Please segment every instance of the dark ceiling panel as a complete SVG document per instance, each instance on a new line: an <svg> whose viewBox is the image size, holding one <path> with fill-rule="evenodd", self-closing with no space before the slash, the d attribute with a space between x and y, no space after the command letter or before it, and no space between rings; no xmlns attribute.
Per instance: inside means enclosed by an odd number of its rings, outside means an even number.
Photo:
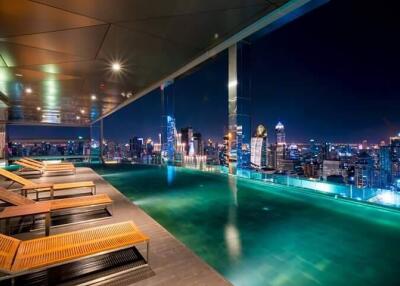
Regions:
<svg viewBox="0 0 400 286"><path fill-rule="evenodd" d="M82 58L94 59L100 47L106 32L109 25L105 25L93 26L73 29L28 35L5 38L0 38L0 42L8 42L36 48L44 49L57 52L78 56Z"/></svg>
<svg viewBox="0 0 400 286"><path fill-rule="evenodd" d="M8 67L16 67L27 66L32 65L45 64L49 63L54 64L71 61L76 61L81 60L81 58L67 54L56 52L25 46L8 43L0 42L0 54L6 63Z"/></svg>
<svg viewBox="0 0 400 286"><path fill-rule="evenodd" d="M0 0L0 37L22 35L60 30L88 26L103 24L103 22L79 15L30 1L26 0Z"/></svg>
<svg viewBox="0 0 400 286"><path fill-rule="evenodd" d="M172 16L186 14L193 14L201 12L216 10L223 10L244 7L254 5L269 5L268 1L262 0L176 0L147 0L143 1L125 0L37 0L36 2L43 3L69 11L113 23L123 21L129 21L139 19L155 18L168 16Z"/></svg>
<svg viewBox="0 0 400 286"><path fill-rule="evenodd" d="M271 7L267 8L263 5L254 5L243 8L213 11L191 15L184 15L172 17L155 18L151 19L120 23L118 24L136 31L159 37L175 43L198 48L200 51L218 43L226 36L237 30L237 28L243 26L256 17L261 13L265 13L267 9L272 9Z"/></svg>

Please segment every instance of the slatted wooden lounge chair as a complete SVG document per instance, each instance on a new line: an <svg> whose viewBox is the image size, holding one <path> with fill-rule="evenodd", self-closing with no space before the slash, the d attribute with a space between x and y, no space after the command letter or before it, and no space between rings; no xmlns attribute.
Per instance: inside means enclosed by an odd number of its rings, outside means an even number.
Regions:
<svg viewBox="0 0 400 286"><path fill-rule="evenodd" d="M85 207L99 205L108 205L112 203L111 198L106 194L97 194L99 195L86 196L60 199L56 199L49 201L50 205L50 209L54 211L81 207ZM29 207L28 205L33 204L39 204L42 202L37 202L31 199L16 193L10 191L0 187L0 200L16 206L20 206L25 205Z"/></svg>
<svg viewBox="0 0 400 286"><path fill-rule="evenodd" d="M33 273L87 258L114 252L143 244L147 245L146 260L146 264L138 266L143 267L148 265L149 237L142 233L133 223L134 222L125 222L107 225L46 237L23 241L4 235L0 235L0 270L4 276L0 277L0 280L13 279L21 275ZM138 267L121 271L120 273L134 270Z"/></svg>
<svg viewBox="0 0 400 286"><path fill-rule="evenodd" d="M15 161L15 164L20 165L21 169L17 171L22 174L33 170L38 172L40 174L62 174L71 173L75 174L76 173L76 169L73 165L69 166L46 166L44 167L35 163L33 163L22 159L20 160Z"/></svg>
<svg viewBox="0 0 400 286"><path fill-rule="evenodd" d="M37 210L36 206L41 205L47 204L50 213L57 212L64 210L75 210L81 208L96 207L101 206L106 208L112 205L112 201L110 197L106 194L102 194L90 196L77 197L73 198L58 199L42 202L37 202L19 194L10 191L0 187L0 200L2 201L18 207L24 206L24 210L23 215L26 216L37 214ZM3 211L0 214L0 219L8 219L14 217L20 217L20 215L11 215L12 212L15 207L5 207ZM49 233L50 228L50 224L46 226L46 234ZM35 208L31 208L31 205L36 207ZM30 212L30 208L32 211Z"/></svg>
<svg viewBox="0 0 400 286"><path fill-rule="evenodd" d="M24 157L20 160L24 160L29 161L33 163L39 164L43 166L50 166L48 167L55 166L73 166L73 163L69 162L51 163L53 162L45 162L33 159L34 158Z"/></svg>
<svg viewBox="0 0 400 286"><path fill-rule="evenodd" d="M0 167L0 176L10 180L15 183L22 185L20 189L22 193L26 196L27 194L32 192L36 193L36 198L39 199L39 193L49 192L51 199L54 195L54 191L61 191L73 189L84 188L88 188L91 190L91 194L96 194L96 185L91 181L85 181L66 183L49 184L45 183L44 184L40 183L36 183L31 181L16 174L6 170Z"/></svg>

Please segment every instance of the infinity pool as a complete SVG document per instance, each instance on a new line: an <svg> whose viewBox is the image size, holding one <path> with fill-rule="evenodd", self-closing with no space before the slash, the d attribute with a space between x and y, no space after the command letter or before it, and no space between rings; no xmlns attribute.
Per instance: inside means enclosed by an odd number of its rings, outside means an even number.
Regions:
<svg viewBox="0 0 400 286"><path fill-rule="evenodd" d="M106 167L94 166L95 170L197 254L234 284L250 286L259 285L400 285L399 269L400 265L400 213L312 194L297 188L266 184L224 175L218 175L171 167L158 167L122 165L111 165Z"/></svg>

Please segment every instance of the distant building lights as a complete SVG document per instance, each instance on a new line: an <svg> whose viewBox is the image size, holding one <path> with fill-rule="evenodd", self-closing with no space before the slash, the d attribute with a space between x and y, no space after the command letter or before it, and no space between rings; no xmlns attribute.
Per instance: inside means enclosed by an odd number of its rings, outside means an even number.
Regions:
<svg viewBox="0 0 400 286"><path fill-rule="evenodd" d="M237 80L233 80L228 83L228 88L233 88L237 86L238 85L238 81Z"/></svg>
<svg viewBox="0 0 400 286"><path fill-rule="evenodd" d="M25 91L27 94L31 94L32 93L32 89L29 87L25 89Z"/></svg>
<svg viewBox="0 0 400 286"><path fill-rule="evenodd" d="M120 63L117 62L113 62L115 63L112 63L112 70L116 72L120 71L121 67Z"/></svg>

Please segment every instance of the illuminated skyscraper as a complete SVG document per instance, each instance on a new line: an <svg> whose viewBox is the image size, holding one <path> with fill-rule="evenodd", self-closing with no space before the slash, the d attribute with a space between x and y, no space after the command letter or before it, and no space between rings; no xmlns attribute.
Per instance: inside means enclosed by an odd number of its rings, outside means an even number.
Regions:
<svg viewBox="0 0 400 286"><path fill-rule="evenodd" d="M279 121L275 128L276 134L277 144L286 144L285 138L285 134L284 125L280 122Z"/></svg>
<svg viewBox="0 0 400 286"><path fill-rule="evenodd" d="M374 165L373 160L370 155L369 156L366 152L362 152L358 157L358 159L355 165L355 182L356 186L361 188L368 187L373 187L375 183L374 178Z"/></svg>
<svg viewBox="0 0 400 286"><path fill-rule="evenodd" d="M254 135L251 139L251 166L255 168L259 169L267 167L268 163L268 152L267 154L268 146L268 141L267 132L266 128L262 125L259 125Z"/></svg>
<svg viewBox="0 0 400 286"><path fill-rule="evenodd" d="M379 168L380 186L381 188L385 188L389 187L392 181L392 154L390 146L380 146L379 151Z"/></svg>
<svg viewBox="0 0 400 286"><path fill-rule="evenodd" d="M283 160L285 159L286 149L286 143L284 125L280 122L279 121L275 128L276 134L276 149L275 153L276 159L275 158L276 165L275 169L282 170L283 168Z"/></svg>
<svg viewBox="0 0 400 286"><path fill-rule="evenodd" d="M189 155L190 144L192 140L193 136L193 128L191 127L184 127L186 128L181 128L181 143L184 144L185 151L185 155Z"/></svg>

